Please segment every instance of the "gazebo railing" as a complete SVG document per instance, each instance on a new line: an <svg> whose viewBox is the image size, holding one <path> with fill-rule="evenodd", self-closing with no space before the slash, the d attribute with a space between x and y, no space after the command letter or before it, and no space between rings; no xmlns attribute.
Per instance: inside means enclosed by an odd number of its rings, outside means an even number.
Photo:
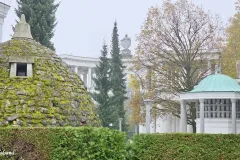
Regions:
<svg viewBox="0 0 240 160"><path fill-rule="evenodd" d="M207 118L227 118L227 119L231 118L231 100L229 99L209 99L204 101L204 117ZM238 100L236 104L236 118L239 118L240 120L240 101ZM200 116L200 110L199 105L198 103L196 117L199 118Z"/></svg>

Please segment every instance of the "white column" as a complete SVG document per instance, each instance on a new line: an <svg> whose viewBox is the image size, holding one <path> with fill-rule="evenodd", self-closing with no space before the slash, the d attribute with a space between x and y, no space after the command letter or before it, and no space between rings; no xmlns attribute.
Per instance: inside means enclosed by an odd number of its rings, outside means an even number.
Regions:
<svg viewBox="0 0 240 160"><path fill-rule="evenodd" d="M120 118L119 119L119 130L121 133L122 129L122 120L124 119Z"/></svg>
<svg viewBox="0 0 240 160"><path fill-rule="evenodd" d="M94 84L93 78L96 78L95 68L93 68L92 71L92 78L91 85L93 89L95 86L95 82Z"/></svg>
<svg viewBox="0 0 240 160"><path fill-rule="evenodd" d="M150 133L150 129L151 117L151 111L150 113L151 110L153 101L149 99L145 100L144 101L144 102L146 106L146 133Z"/></svg>
<svg viewBox="0 0 240 160"><path fill-rule="evenodd" d="M180 101L181 105L181 115L180 119L181 117L180 122L180 132L187 132L187 118L186 105L184 100L182 100Z"/></svg>
<svg viewBox="0 0 240 160"><path fill-rule="evenodd" d="M218 99L216 100L217 112L217 118L220 118L220 100Z"/></svg>
<svg viewBox="0 0 240 160"><path fill-rule="evenodd" d="M235 134L236 134L236 99L231 99L232 105L232 133Z"/></svg>
<svg viewBox="0 0 240 160"><path fill-rule="evenodd" d="M0 5L0 42L2 42L2 30L4 22L4 18L5 19L10 8L10 6L6 4L1 2Z"/></svg>
<svg viewBox="0 0 240 160"><path fill-rule="evenodd" d="M0 42L2 42L2 35L3 37L2 32L3 24L0 23Z"/></svg>
<svg viewBox="0 0 240 160"><path fill-rule="evenodd" d="M75 72L78 76L78 68L79 67L75 66Z"/></svg>
<svg viewBox="0 0 240 160"><path fill-rule="evenodd" d="M88 68L88 80L87 85L88 89L90 89L92 85L92 72L91 68Z"/></svg>
<svg viewBox="0 0 240 160"><path fill-rule="evenodd" d="M85 86L87 87L87 73L83 72L83 81Z"/></svg>
<svg viewBox="0 0 240 160"><path fill-rule="evenodd" d="M200 103L200 133L204 133L204 99L199 99Z"/></svg>

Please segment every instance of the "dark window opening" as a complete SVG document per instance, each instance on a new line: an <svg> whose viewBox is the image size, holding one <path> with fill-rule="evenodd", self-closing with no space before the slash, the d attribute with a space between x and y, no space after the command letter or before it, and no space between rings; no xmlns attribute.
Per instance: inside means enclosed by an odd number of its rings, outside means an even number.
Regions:
<svg viewBox="0 0 240 160"><path fill-rule="evenodd" d="M21 63L17 63L17 76L27 76L27 64Z"/></svg>

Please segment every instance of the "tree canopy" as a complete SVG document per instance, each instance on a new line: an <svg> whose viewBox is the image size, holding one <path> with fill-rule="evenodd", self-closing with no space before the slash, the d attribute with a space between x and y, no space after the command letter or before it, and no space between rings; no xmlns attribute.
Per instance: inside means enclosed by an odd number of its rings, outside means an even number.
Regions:
<svg viewBox="0 0 240 160"><path fill-rule="evenodd" d="M174 101L178 96L180 92L189 91L206 75L210 68L207 62L219 53L214 51L220 42L222 33L222 27L221 22L218 17L206 12L200 7L195 5L187 0L177 0L176 2L172 2L169 0L165 0L161 8L157 6L150 8L148 13L147 18L137 39L138 41L138 45L136 51L136 57L135 65L133 69L142 79L142 86L146 87L145 83L148 82L143 75L145 75L147 70L151 69L153 74L157 77L153 100L157 103L165 106L164 111L170 112L179 117L179 105L177 101ZM195 125L195 107L191 107L188 116L189 123Z"/></svg>
<svg viewBox="0 0 240 160"><path fill-rule="evenodd" d="M119 42L119 37L118 33L117 22L115 22L114 25L112 36L111 55L111 71L110 75L111 85L112 88L111 89L113 95L111 98L111 105L115 107L115 108L118 112L118 117L116 117L116 119L121 118L123 118L122 125L123 126L122 129L126 131L125 120L126 122L125 117L124 102L126 99L125 95L126 93L126 81L124 72L125 66L123 66L122 57L120 53ZM119 123L115 124L116 125Z"/></svg>
<svg viewBox="0 0 240 160"><path fill-rule="evenodd" d="M109 92L111 88L110 78L109 77L110 71L110 67L109 60L107 57L108 52L107 47L107 46L104 42L101 52L100 61L95 70L96 77L93 77L93 80L95 85L94 89L95 91L92 95L94 100L97 102L98 106L99 116L101 120L103 128L104 127L109 127L109 124L113 122L115 120L114 113L116 112L115 109L110 106L110 99Z"/></svg>
<svg viewBox="0 0 240 160"><path fill-rule="evenodd" d="M236 68L236 63L239 59L240 61L240 38L239 40L240 34L240 0L238 0L236 3L236 8L237 12L234 16L230 21L230 25L227 29L226 31L227 39L227 44L224 49L223 51L222 58L222 63L223 73L232 77L233 78L239 78L236 76L238 76Z"/></svg>
<svg viewBox="0 0 240 160"><path fill-rule="evenodd" d="M58 6L59 8L59 3L55 4L55 0L17 0L18 8L15 9L16 14L20 19L21 14L25 14L26 19L27 23L31 26L31 32L34 39L35 40L45 46L51 49L55 50L54 46L51 40L53 38L56 25L57 25L55 13L56 13Z"/></svg>

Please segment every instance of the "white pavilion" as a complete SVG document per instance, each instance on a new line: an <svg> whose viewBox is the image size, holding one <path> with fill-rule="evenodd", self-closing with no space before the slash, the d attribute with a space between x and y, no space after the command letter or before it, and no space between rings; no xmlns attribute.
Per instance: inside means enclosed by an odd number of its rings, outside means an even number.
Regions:
<svg viewBox="0 0 240 160"><path fill-rule="evenodd" d="M212 133L233 134L240 133L240 86L237 81L228 76L219 73L219 71L214 74L208 76L201 81L192 91L185 93L180 94L181 110L180 128L180 132L187 132L187 112L188 102L195 102L196 106L197 114L196 124L197 128L197 133Z"/></svg>

